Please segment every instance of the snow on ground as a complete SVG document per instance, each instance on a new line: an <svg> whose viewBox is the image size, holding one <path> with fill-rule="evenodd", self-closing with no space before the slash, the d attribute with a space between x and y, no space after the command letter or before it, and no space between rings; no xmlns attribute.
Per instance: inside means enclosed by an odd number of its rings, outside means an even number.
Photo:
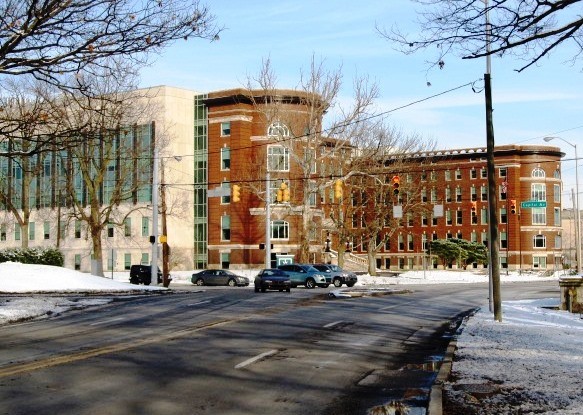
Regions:
<svg viewBox="0 0 583 415"><path fill-rule="evenodd" d="M446 387L455 399L470 405L475 404L475 414L524 414L535 413L571 415L583 413L583 320L580 315L547 308L559 306L559 297L550 299L503 302L503 323L495 322L486 305L467 321L457 341L457 349L452 373L458 378ZM13 263L0 263L0 325L21 320L106 302L108 298L73 298L57 294L86 293L124 293L148 290L167 290L163 287L130 285L128 272L111 273L105 277L97 277L64 268ZM374 286L407 284L460 283L487 282L488 276L483 271L425 271L407 272L398 276L373 277L369 275L359 276L358 286ZM500 390L488 398L468 400L469 395L457 389L461 384L494 385ZM508 273L502 271L501 281L558 280L559 275L544 277L537 273ZM172 285L190 284L191 271L172 272ZM257 271L247 270L239 273L252 279Z"/></svg>

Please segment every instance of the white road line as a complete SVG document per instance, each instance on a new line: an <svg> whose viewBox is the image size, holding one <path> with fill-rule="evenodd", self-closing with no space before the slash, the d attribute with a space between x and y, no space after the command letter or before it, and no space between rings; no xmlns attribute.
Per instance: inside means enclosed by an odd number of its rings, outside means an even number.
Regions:
<svg viewBox="0 0 583 415"><path fill-rule="evenodd" d="M103 324L107 324L116 321L122 320L125 318L121 317L117 317L119 318L113 318L108 320L98 321L100 322L91 323L90 326L100 325Z"/></svg>
<svg viewBox="0 0 583 415"><path fill-rule="evenodd" d="M387 306L379 309L379 311L390 309L401 306L403 304L394 304L396 305Z"/></svg>
<svg viewBox="0 0 583 415"><path fill-rule="evenodd" d="M203 304L208 303L212 302L210 301L212 300L205 300L207 301L202 301L197 303L189 304L187 305L190 306L194 306Z"/></svg>
<svg viewBox="0 0 583 415"><path fill-rule="evenodd" d="M278 352L279 351L274 349L269 351L268 351L246 360L245 361L238 364L233 368L237 369L240 369L249 365L265 357L271 356L272 355Z"/></svg>
<svg viewBox="0 0 583 415"><path fill-rule="evenodd" d="M335 322L334 322L327 324L322 327L326 328L330 328L342 323L344 322L342 321L337 321Z"/></svg>

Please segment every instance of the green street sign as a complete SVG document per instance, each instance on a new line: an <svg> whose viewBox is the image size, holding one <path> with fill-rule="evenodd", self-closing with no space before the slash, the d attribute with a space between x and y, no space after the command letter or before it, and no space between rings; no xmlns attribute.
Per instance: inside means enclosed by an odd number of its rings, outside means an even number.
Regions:
<svg viewBox="0 0 583 415"><path fill-rule="evenodd" d="M547 206L547 202L545 201L522 201L521 204L521 208L546 208Z"/></svg>

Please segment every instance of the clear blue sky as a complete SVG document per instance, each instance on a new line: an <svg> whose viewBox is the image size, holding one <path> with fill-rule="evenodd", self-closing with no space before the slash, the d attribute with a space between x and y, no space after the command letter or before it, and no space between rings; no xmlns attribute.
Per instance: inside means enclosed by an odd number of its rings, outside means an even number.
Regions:
<svg viewBox="0 0 583 415"><path fill-rule="evenodd" d="M379 111L388 111L482 78L486 67L485 59L470 61L449 57L443 70L435 69L427 73L425 61L431 57L430 53L406 56L394 50L389 42L378 34L374 25L388 27L398 24L412 33L417 30L415 4L408 0L367 0L359 2L344 0L248 0L244 1L208 0L207 4L224 30L218 42L195 39L177 43L165 51L153 66L142 72L142 86L169 85L205 92L244 86L248 77L258 74L263 59L270 58L278 78L278 86L282 88L296 88L302 70L307 71L312 56L323 60L330 71L341 66L344 79L341 100L350 101L354 76L367 76L380 86ZM518 74L515 70L521 63L505 58L492 58L492 73L495 144L545 144L541 137L558 136L574 144L583 144L583 60L573 66L566 61L573 50L569 45L543 60L540 65ZM469 86L391 113L389 120L406 133L419 134L435 141L440 149L486 146L484 92L474 93ZM550 143L561 147L567 156L563 165L564 192L569 195L575 184L573 148L558 139ZM583 158L583 145L578 145L579 157ZM565 199L564 205L570 208L571 202Z"/></svg>

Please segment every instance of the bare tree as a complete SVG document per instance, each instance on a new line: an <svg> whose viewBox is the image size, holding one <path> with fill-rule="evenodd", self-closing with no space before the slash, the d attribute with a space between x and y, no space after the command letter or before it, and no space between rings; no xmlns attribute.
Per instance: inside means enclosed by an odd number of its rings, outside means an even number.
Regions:
<svg viewBox="0 0 583 415"><path fill-rule="evenodd" d="M321 246L317 233L323 222L316 217L321 217L322 211L316 208L318 196L331 188L336 178L344 174L339 163L334 166L329 162L334 156L338 157L343 151L352 149L351 136L359 122L369 116L374 100L378 94L378 87L364 78L354 81L354 100L346 107L340 105L339 93L342 82L341 69L328 71L322 62L317 62L313 57L308 73L302 74L298 87L293 91L279 90L269 59L264 62L259 76L254 80L249 80L248 87L257 109L262 113L269 128L268 138L279 145L288 152L295 167L290 169L291 173L280 179L287 182L293 196L287 213L301 216L301 224L298 230L299 236L298 261L303 262L309 261L310 241L316 238ZM256 91L262 91L260 100ZM300 102L291 102L296 98ZM323 173L322 168L328 169ZM332 171L335 167L340 170Z"/></svg>
<svg viewBox="0 0 583 415"><path fill-rule="evenodd" d="M197 0L44 0L4 0L0 6L0 76L31 74L38 79L67 88L79 88L74 84L64 84L61 78L63 74L77 73L83 69L87 72L89 63L94 69L108 65L113 57L123 57L141 65L148 61L148 54L159 52L174 40L196 37L214 40L218 38L219 31L214 23L214 18L206 7L201 7Z"/></svg>
<svg viewBox="0 0 583 415"><path fill-rule="evenodd" d="M77 129L71 143L62 143L58 152L64 191L66 198L68 220L74 220L84 224L92 245L93 261L92 272L102 276L102 235L106 229L122 226L125 220L133 211L145 207L137 203L139 199L147 199L151 191L151 156L155 138L155 128L150 122L153 110L148 108L149 99L147 90L130 93L134 86L132 77L127 77L128 72L122 69L117 76L101 76L87 80L89 87L84 89L85 93L67 94L62 97L62 103L67 108L65 120L70 130Z"/></svg>
<svg viewBox="0 0 583 415"><path fill-rule="evenodd" d="M396 26L389 30L379 28L381 34L398 45L400 50L408 54L431 47L437 49L437 57L429 63L442 68L445 64L446 56L451 53L460 55L465 59L473 59L491 55L501 55L511 54L526 62L516 70L521 71L537 63L556 49L569 43L576 47L570 59L573 65L581 58L583 50L583 17L580 0L561 0L551 1L529 0L481 0L411 0L422 7L418 13L420 30L413 35L406 34ZM489 14L489 37L487 39L486 18Z"/></svg>

